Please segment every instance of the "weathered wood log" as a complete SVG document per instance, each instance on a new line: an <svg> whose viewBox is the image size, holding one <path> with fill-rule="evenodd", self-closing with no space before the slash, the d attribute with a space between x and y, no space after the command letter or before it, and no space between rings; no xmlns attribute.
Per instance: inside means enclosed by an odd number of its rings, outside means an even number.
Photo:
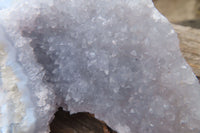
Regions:
<svg viewBox="0 0 200 133"><path fill-rule="evenodd" d="M199 0L154 0L155 7L165 16L171 21L169 22L179 22L187 20L190 20L199 18L198 11L199 13L198 9L200 2Z"/></svg>
<svg viewBox="0 0 200 133"><path fill-rule="evenodd" d="M175 30L178 34L178 36L180 40L180 46L181 52L182 52L184 57L188 63L192 68L197 77L200 77L200 29L196 29L189 27L177 25L173 25L173 26Z"/></svg>
<svg viewBox="0 0 200 133"><path fill-rule="evenodd" d="M86 112L82 112L75 114L70 115L69 112L62 110L62 108L58 108L60 109L56 112L54 120L51 122L50 126L51 132L49 133L117 133L110 128L103 122L98 120L91 114Z"/></svg>

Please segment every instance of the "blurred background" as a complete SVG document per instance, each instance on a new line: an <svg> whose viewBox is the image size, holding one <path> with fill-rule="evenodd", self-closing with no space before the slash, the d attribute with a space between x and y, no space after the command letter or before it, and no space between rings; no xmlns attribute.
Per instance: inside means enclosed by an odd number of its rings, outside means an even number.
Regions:
<svg viewBox="0 0 200 133"><path fill-rule="evenodd" d="M153 0L154 3L156 7L162 14L168 18L170 22L177 24L180 24L186 26L190 26L196 28L200 28L200 0Z"/></svg>

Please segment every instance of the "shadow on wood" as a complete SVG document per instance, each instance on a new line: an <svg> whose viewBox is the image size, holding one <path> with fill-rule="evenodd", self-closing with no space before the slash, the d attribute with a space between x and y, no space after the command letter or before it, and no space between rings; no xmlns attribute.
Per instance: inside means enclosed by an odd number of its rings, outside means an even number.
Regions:
<svg viewBox="0 0 200 133"><path fill-rule="evenodd" d="M65 111L60 107L56 113L55 112L55 117L53 121L51 122L50 127L51 132L49 133L118 133L114 131L104 123L105 122L100 121L94 117L95 116L91 114L86 112L82 112L75 114L70 115L70 113L66 111Z"/></svg>

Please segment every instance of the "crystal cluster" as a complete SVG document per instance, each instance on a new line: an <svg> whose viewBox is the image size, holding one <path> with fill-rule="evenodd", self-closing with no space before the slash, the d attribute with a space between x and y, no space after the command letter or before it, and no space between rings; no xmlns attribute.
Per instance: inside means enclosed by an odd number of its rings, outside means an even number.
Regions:
<svg viewBox="0 0 200 133"><path fill-rule="evenodd" d="M73 113L78 112L87 112L94 113L97 118L104 121L115 130L119 133L200 133L200 86L191 69L182 57L179 49L177 36L169 22L155 9L151 0L41 0L23 0L5 9L0 10L0 123L0 133L49 133L49 123L52 119L57 107L61 106Z"/></svg>

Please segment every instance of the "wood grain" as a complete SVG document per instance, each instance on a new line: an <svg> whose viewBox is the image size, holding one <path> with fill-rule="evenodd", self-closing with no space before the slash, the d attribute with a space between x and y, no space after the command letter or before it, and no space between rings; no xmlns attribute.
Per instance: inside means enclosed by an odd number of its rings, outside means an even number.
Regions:
<svg viewBox="0 0 200 133"><path fill-rule="evenodd" d="M55 113L55 117L53 121L51 122L50 127L51 132L49 133L117 133L114 131L104 123L104 122L97 119L96 119L94 115L86 112L82 112L75 114L70 115L70 113L66 111L65 112L62 108L58 108L60 109Z"/></svg>
<svg viewBox="0 0 200 133"><path fill-rule="evenodd" d="M191 67L192 67L193 71L197 77L200 77L200 29L196 29L189 27L177 25L173 25L173 26L175 30L178 34L178 36L180 40L180 48L183 55L186 60Z"/></svg>

